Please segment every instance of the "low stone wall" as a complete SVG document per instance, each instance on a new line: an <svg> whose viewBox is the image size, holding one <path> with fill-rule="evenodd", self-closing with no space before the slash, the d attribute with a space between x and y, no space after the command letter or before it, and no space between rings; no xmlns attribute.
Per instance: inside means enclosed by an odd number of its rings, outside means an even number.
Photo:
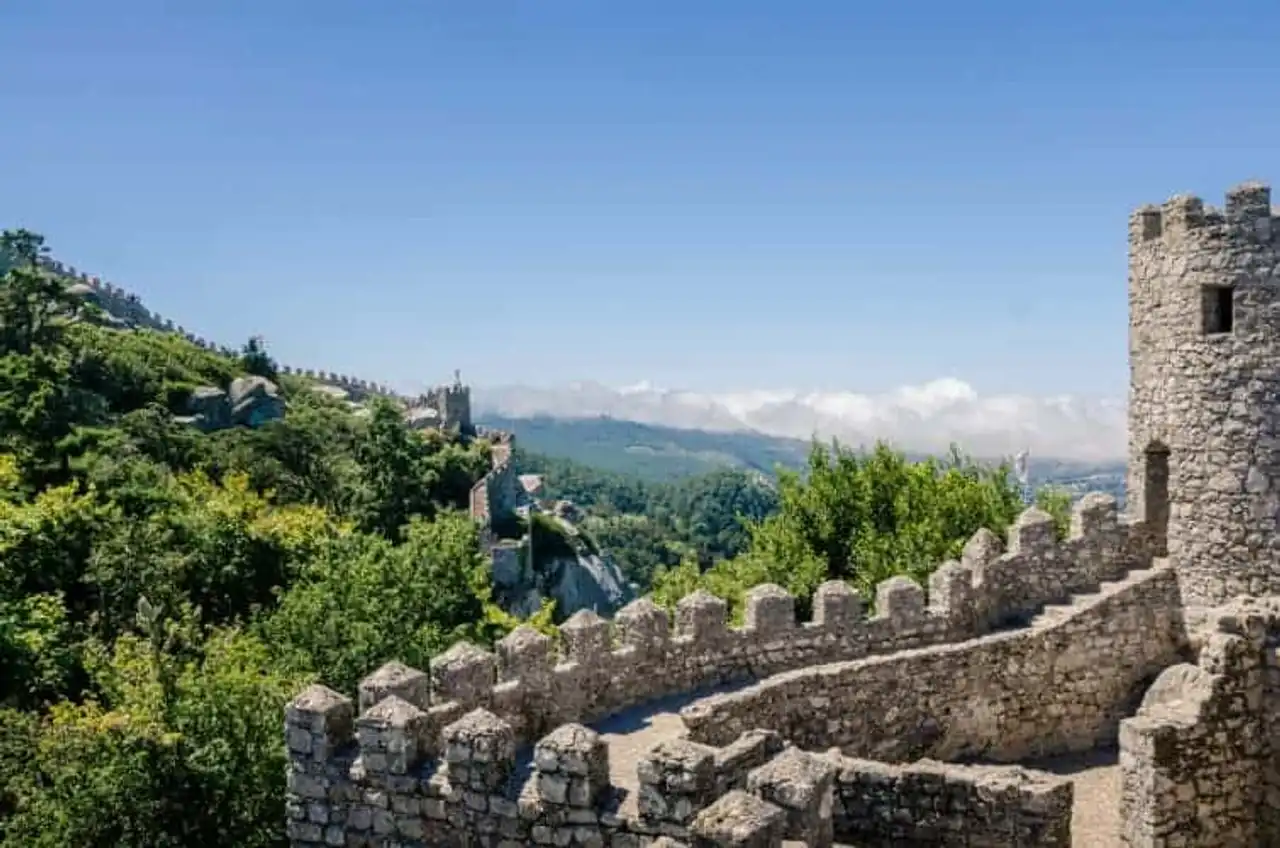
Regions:
<svg viewBox="0 0 1280 848"><path fill-rule="evenodd" d="M513 727L485 710L475 710L443 729L444 760L430 768L422 742L427 714L392 695L356 720L353 702L317 685L292 704L285 720L294 764L289 781L288 834L293 846L467 846L589 845L628 848L658 844L706 846L778 845L783 838L822 848L838 839L864 845L1068 846L1070 841L1071 783L1017 768L978 770L924 763L902 769L785 747L776 733L754 732L721 749L677 739L656 746L638 765L639 790L634 813L619 814L620 797L609 783L609 750L599 735L582 725L564 725L538 742L527 770L520 767Z"/></svg>
<svg viewBox="0 0 1280 848"><path fill-rule="evenodd" d="M1004 554L990 532L976 533L961 562L946 563L931 576L928 593L906 577L891 578L877 588L876 613L868 618L862 598L840 580L823 584L814 597L812 621L796 622L794 599L776 585L757 586L748 593L744 627L728 627L726 602L700 590L677 604L674 633L667 612L644 598L627 605L609 622L588 610L579 611L561 626L555 640L526 627L519 628L499 643L495 655L462 642L434 659L428 673L393 664L375 673L361 685L360 703L365 710L386 694L396 694L428 712L435 731L472 709L483 706L511 724L522 742L531 742L560 723L594 721L657 698L757 679L792 669L968 639L986 630L991 619L1007 618L1031 605L1025 601L1010 601L1003 581L1011 581L1033 593L1038 605L1064 599L1068 589L1095 588L1100 577L1113 577L1131 564L1143 564L1145 552L1129 545L1132 527L1117 520L1114 498L1091 494L1077 506L1072 537L1058 544L1052 536L1052 518L1038 510L1027 510L1010 531L1010 551ZM721 740L722 745L752 726Z"/></svg>
<svg viewBox="0 0 1280 848"><path fill-rule="evenodd" d="M1182 664L1166 669L1147 693L1136 716L1123 722L1120 735L1123 788L1122 812L1128 844L1137 848L1216 848L1220 846L1271 846L1280 843L1280 666L1277 662L1277 648L1280 644L1280 598L1240 599L1208 615L1209 630L1196 664Z"/></svg>
<svg viewBox="0 0 1280 848"><path fill-rule="evenodd" d="M868 848L907 846L963 846L967 848L1024 846L1042 848L1070 848L1073 787L1071 779L1018 767L963 766L927 761L901 766L835 755L831 756L837 767L834 830L837 840Z"/></svg>
<svg viewBox="0 0 1280 848"><path fill-rule="evenodd" d="M777 730L788 741L805 748L841 747L848 754L888 761L908 761L922 757L952 760L970 758L1009 762L1091 748L1116 740L1120 720L1132 713L1148 684L1164 669L1184 658L1187 645L1175 574L1164 560L1151 571L1137 572L1083 602L1071 614L1027 630L998 633L965 643L903 652L896 655L829 665L781 674L737 692L709 697L686 707L681 713L691 738L707 744L723 744L750 727Z"/></svg>

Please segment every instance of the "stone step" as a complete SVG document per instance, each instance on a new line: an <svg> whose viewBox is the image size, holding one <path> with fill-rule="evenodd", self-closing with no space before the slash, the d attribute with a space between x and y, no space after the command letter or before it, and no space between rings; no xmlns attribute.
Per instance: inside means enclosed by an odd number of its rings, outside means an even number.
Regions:
<svg viewBox="0 0 1280 848"><path fill-rule="evenodd" d="M1069 616L1082 607L1091 604L1117 588L1141 579L1151 572L1148 570L1135 570L1116 580L1102 582L1096 591L1071 595L1068 601L1045 605L1038 614L1032 617L1029 625L1033 627L1055 623Z"/></svg>

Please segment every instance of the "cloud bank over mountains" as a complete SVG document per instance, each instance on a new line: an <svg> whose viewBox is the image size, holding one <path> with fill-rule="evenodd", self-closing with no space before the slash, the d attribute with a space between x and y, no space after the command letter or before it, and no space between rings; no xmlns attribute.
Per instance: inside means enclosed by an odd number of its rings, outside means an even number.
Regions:
<svg viewBox="0 0 1280 848"><path fill-rule="evenodd" d="M955 443L974 456L1007 456L1025 448L1041 458L1090 461L1109 461L1124 458L1126 431L1124 399L998 395L983 397L962 380L946 378L885 393L753 391L710 393L660 389L646 383L617 389L592 382L578 382L551 388L516 386L474 389L475 412L514 417L592 418L602 416L664 426L715 431L753 431L773 436L805 439L834 437L851 444L868 444L882 438L907 451L938 452Z"/></svg>

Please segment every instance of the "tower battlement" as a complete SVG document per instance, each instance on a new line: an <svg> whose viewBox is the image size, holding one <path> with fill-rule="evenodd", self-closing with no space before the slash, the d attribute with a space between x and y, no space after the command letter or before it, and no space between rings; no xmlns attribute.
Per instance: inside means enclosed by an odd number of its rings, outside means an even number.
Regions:
<svg viewBox="0 0 1280 848"><path fill-rule="evenodd" d="M1130 242L1136 244L1161 239L1168 242L1195 235L1239 237L1252 238L1262 242L1271 242L1275 231L1273 221L1277 214L1271 205L1271 187L1255 180L1236 185L1225 193L1225 205L1221 208L1210 207L1199 197L1187 194L1175 195L1160 205L1148 204L1138 208L1130 215Z"/></svg>

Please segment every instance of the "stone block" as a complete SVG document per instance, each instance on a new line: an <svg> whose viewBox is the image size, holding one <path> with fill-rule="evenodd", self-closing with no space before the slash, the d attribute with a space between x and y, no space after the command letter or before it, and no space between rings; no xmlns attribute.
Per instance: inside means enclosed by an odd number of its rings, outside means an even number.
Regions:
<svg viewBox="0 0 1280 848"><path fill-rule="evenodd" d="M354 734L355 707L350 699L322 685L316 684L307 688L286 706L285 719L287 742L292 756L323 763L335 749L350 742Z"/></svg>
<svg viewBox="0 0 1280 848"><path fill-rule="evenodd" d="M676 631L678 636L700 641L715 642L723 638L727 633L727 620L728 606L726 602L704 590L700 589L677 601L676 620Z"/></svg>
<svg viewBox="0 0 1280 848"><path fill-rule="evenodd" d="M754 587L747 591L745 598L745 627L761 636L768 637L788 632L795 627L795 598L778 585L765 583Z"/></svg>
<svg viewBox="0 0 1280 848"><path fill-rule="evenodd" d="M429 720L426 712L395 695L391 695L377 702L373 707L361 714L357 722L357 733L360 745L361 759L367 772L373 774L404 775L419 766L429 751Z"/></svg>
<svg viewBox="0 0 1280 848"><path fill-rule="evenodd" d="M520 680L528 688L540 690L547 688L554 663L554 656L552 640L529 625L522 624L497 643L498 664L502 680Z"/></svg>
<svg viewBox="0 0 1280 848"><path fill-rule="evenodd" d="M361 712L367 711L384 698L394 695L421 709L428 709L430 686L427 674L397 661L393 661L385 664L372 674L363 679L359 685L359 706Z"/></svg>
<svg viewBox="0 0 1280 848"><path fill-rule="evenodd" d="M1117 502L1114 496L1094 491L1085 495L1072 507L1070 538L1087 538L1105 536L1115 533L1119 526L1119 514Z"/></svg>
<svg viewBox="0 0 1280 848"><path fill-rule="evenodd" d="M734 791L725 795L696 816L691 827L694 848L781 848L786 819L785 811L759 798L740 791Z"/></svg>
<svg viewBox="0 0 1280 848"><path fill-rule="evenodd" d="M716 787L715 748L682 739L660 742L644 756L637 765L637 775L639 780L638 809L642 819L684 825L714 798Z"/></svg>
<svg viewBox="0 0 1280 848"><path fill-rule="evenodd" d="M830 848L834 841L833 820L833 789L838 770L836 764L829 759L792 748L751 772L747 780L747 791L785 811L786 815L785 837L803 842L810 848Z"/></svg>
<svg viewBox="0 0 1280 848"><path fill-rule="evenodd" d="M928 607L931 612L947 620L957 635L962 635L971 631L974 625L975 605L974 575L972 567L953 560L944 563L929 576Z"/></svg>
<svg viewBox="0 0 1280 848"><path fill-rule="evenodd" d="M559 627L565 658L571 661L582 663L598 663L606 661L610 648L610 628L609 623L592 610L584 609L578 611Z"/></svg>
<svg viewBox="0 0 1280 848"><path fill-rule="evenodd" d="M670 621L667 612L648 598L644 597L631 602L618 611L613 620L619 632L619 641L623 644L634 648L646 655L657 653L664 649L670 639Z"/></svg>
<svg viewBox="0 0 1280 848"><path fill-rule="evenodd" d="M478 792L488 793L503 787L514 772L516 748L515 734L510 724L484 709L475 709L442 730L442 745L444 750L445 772L450 784L457 790L469 789Z"/></svg>
<svg viewBox="0 0 1280 848"><path fill-rule="evenodd" d="M1056 544L1056 526L1052 515L1037 507L1030 507L1022 512L1008 531L1008 549L1010 553L1035 553L1046 552Z"/></svg>
<svg viewBox="0 0 1280 848"><path fill-rule="evenodd" d="M983 527L978 529L966 543L962 551L962 563L973 566L976 574L981 575L985 567L995 562L1003 554L1003 545L997 536L987 528Z"/></svg>
<svg viewBox="0 0 1280 848"><path fill-rule="evenodd" d="M815 592L813 600L813 619L814 623L833 631L847 630L861 623L865 617L865 605L860 595L847 582L832 579L821 584Z"/></svg>
<svg viewBox="0 0 1280 848"><path fill-rule="evenodd" d="M880 582L876 588L876 604L877 616L896 620L906 623L913 623L923 618L925 611L925 594L923 589L917 582L906 576L899 575Z"/></svg>
<svg viewBox="0 0 1280 848"><path fill-rule="evenodd" d="M579 724L567 724L558 728L539 741L535 747L534 758L539 796L546 804L592 810L610 791L608 747L598 733Z"/></svg>
<svg viewBox="0 0 1280 848"><path fill-rule="evenodd" d="M467 708L488 705L496 679L496 660L493 655L467 642L459 642L431 660L430 667L432 701L436 704L455 700Z"/></svg>

